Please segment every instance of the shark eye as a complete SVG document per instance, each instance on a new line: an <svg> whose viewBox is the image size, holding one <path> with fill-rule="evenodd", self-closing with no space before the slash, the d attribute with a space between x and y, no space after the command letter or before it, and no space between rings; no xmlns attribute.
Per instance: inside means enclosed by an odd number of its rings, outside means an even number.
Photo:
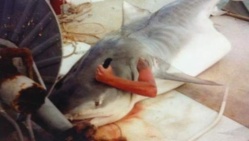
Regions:
<svg viewBox="0 0 249 141"><path fill-rule="evenodd" d="M105 59L105 60L103 64L103 67L106 68L109 66L112 60L112 58L109 58Z"/></svg>

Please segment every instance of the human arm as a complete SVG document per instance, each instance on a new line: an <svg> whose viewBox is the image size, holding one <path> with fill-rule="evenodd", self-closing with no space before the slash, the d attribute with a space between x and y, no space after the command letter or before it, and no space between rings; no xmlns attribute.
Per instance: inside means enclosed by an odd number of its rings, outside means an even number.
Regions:
<svg viewBox="0 0 249 141"><path fill-rule="evenodd" d="M96 72L96 77L95 75L97 81L104 83L111 86L122 90L127 91L141 95L149 97L155 97L157 93L157 90L154 78L150 68L146 60L139 59L137 66L138 72L139 72L139 76L137 81L134 81L126 79L119 77L114 74L111 66L110 66L107 68L106 69L101 65L98 66Z"/></svg>

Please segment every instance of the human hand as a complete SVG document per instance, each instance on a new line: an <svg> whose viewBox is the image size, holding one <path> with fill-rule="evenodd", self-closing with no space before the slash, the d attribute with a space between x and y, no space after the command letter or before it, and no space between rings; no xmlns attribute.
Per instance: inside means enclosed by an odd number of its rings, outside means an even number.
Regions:
<svg viewBox="0 0 249 141"><path fill-rule="evenodd" d="M141 70L144 70L150 68L149 65L148 61L142 58L139 58L137 65L137 69L140 73Z"/></svg>
<svg viewBox="0 0 249 141"><path fill-rule="evenodd" d="M98 67L97 67L95 76L96 80L101 81L99 82L104 82L106 83L111 80L111 79L114 75L111 65L110 65L106 68L105 69L102 65L98 65Z"/></svg>

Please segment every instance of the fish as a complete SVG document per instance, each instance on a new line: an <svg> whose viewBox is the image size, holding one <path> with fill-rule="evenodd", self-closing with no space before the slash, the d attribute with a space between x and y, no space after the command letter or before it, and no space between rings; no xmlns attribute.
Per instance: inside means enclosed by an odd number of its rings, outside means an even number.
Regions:
<svg viewBox="0 0 249 141"><path fill-rule="evenodd" d="M132 11L139 11L136 15L130 12L131 8L123 11L124 15L123 24L120 30L108 34L87 51L62 79L60 79L49 96L49 98L53 103L69 120L74 121L88 120L93 125L97 127L114 122L122 118L130 112L136 102L136 94L118 89L97 81L95 78L95 74L97 66L104 63L106 59L111 58L111 65L115 74L119 77L130 80L136 81L138 78L137 63L140 58L144 58L148 62L154 77L157 78L176 81L210 85L220 85L214 82L197 78L186 74L182 72L171 64L174 60L189 42L193 41L193 37L206 30L217 32L210 19L210 15L213 9L220 0L177 0L164 6L154 13L149 12L145 10L138 10L138 8L127 3L124 3L124 6L135 9Z"/></svg>

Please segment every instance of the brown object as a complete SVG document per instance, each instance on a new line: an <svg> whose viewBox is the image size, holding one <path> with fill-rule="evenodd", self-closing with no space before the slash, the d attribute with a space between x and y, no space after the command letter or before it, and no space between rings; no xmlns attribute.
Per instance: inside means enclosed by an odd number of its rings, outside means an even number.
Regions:
<svg viewBox="0 0 249 141"><path fill-rule="evenodd" d="M244 2L240 1L232 1L230 0L223 9L223 10L227 11L226 15L234 17L240 19L247 21L249 21L249 11L245 5Z"/></svg>
<svg viewBox="0 0 249 141"><path fill-rule="evenodd" d="M225 15L229 16L243 20L248 21L249 21L249 17L244 16L236 14L230 12L226 12L228 13L225 13Z"/></svg>
<svg viewBox="0 0 249 141"><path fill-rule="evenodd" d="M0 99L6 104L18 112L27 114L36 111L44 102L44 100L46 96L46 90L39 84L35 82L30 78L26 77L26 76L21 74L13 64L13 58L20 57L21 57L24 62L27 69L27 74L31 77L33 77L33 72L32 67L33 61L31 53L28 49L24 48L1 48L0 51L0 57L1 55L0 62L1 69L0 74Z"/></svg>

